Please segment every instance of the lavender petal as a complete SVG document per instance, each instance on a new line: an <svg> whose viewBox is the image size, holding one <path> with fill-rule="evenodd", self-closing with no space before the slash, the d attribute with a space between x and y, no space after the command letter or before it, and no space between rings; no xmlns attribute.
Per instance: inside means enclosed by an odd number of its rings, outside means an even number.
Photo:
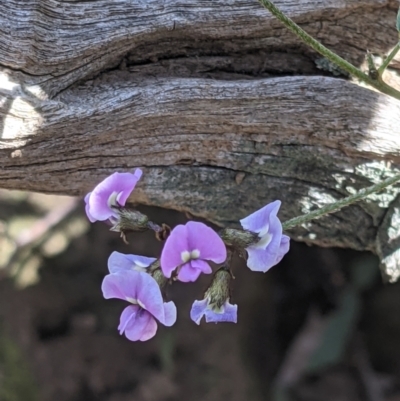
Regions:
<svg viewBox="0 0 400 401"><path fill-rule="evenodd" d="M177 279L182 282L193 282L197 280L201 273L201 269L193 268L191 264L192 260L191 262L184 264L180 269L178 274Z"/></svg>
<svg viewBox="0 0 400 401"><path fill-rule="evenodd" d="M206 312L208 305L208 299L204 299L200 301L198 300L194 301L190 313L190 317L195 323L199 325L202 318Z"/></svg>
<svg viewBox="0 0 400 401"><path fill-rule="evenodd" d="M211 308L207 309L205 313L205 318L207 323L212 322L216 323L221 322L230 322L237 323L237 305L233 305L231 304L227 301L224 305L224 311L221 313L213 311Z"/></svg>
<svg viewBox="0 0 400 401"><path fill-rule="evenodd" d="M151 338L156 334L157 328L157 324L151 314L143 309L133 306L128 306L121 315L121 320L119 328L120 334L124 333L127 338L132 341L145 341Z"/></svg>
<svg viewBox="0 0 400 401"><path fill-rule="evenodd" d="M216 263L223 263L226 259L227 254L225 244L215 231L201 222L190 221L186 224L188 239L188 244L191 251L196 250L200 251L200 259L206 260L210 260Z"/></svg>
<svg viewBox="0 0 400 401"><path fill-rule="evenodd" d="M164 305L164 315L165 317L163 324L168 327L172 326L176 321L177 317L177 311L175 303L171 301L169 302L165 302Z"/></svg>
<svg viewBox="0 0 400 401"><path fill-rule="evenodd" d="M126 270L146 271L147 267L156 261L156 258L152 258L143 256L129 254L125 254L115 251L111 253L111 254L108 260L108 268L110 273L115 273Z"/></svg>
<svg viewBox="0 0 400 401"><path fill-rule="evenodd" d="M161 256L160 260L161 268L164 274L168 278L170 278L172 273L177 267L183 263L182 257L182 253L190 251L189 248L187 238L187 231L186 226L182 225L177 225L171 232L164 245Z"/></svg>
<svg viewBox="0 0 400 401"><path fill-rule="evenodd" d="M259 233L268 228L271 214L272 215L276 216L279 210L282 201L277 200L268 204L262 208L251 214L245 218L241 219L240 222L244 230L245 229L257 233Z"/></svg>
<svg viewBox="0 0 400 401"><path fill-rule="evenodd" d="M140 309L141 308L137 305L130 305L125 308L121 314L120 318L120 322L118 328L119 333L121 336L124 332L129 323L132 321L134 322L137 314Z"/></svg>

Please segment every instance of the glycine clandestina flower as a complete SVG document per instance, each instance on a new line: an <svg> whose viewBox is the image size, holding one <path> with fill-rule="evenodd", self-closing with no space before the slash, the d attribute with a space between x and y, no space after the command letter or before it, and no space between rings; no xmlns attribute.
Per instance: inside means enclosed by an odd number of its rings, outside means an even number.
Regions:
<svg viewBox="0 0 400 401"><path fill-rule="evenodd" d="M85 198L86 206L86 213L88 218L91 222L102 221L118 216L113 207L125 206L126 201L141 177L142 173L141 169L137 168L134 173L114 173L106 178L95 187L93 191L87 194Z"/></svg>
<svg viewBox="0 0 400 401"><path fill-rule="evenodd" d="M154 278L146 273L133 270L127 270L116 273L107 275L104 279L102 285L102 290L104 298L108 299L113 298L124 299L132 304L126 307L122 312L118 329L121 335L124 333L127 338L132 341L145 341L153 337L157 330L157 324L155 319L166 326L172 326L176 320L176 306L172 301L164 303L160 288Z"/></svg>
<svg viewBox="0 0 400 401"><path fill-rule="evenodd" d="M266 272L273 266L279 263L283 257L288 251L290 238L282 233L282 224L277 216L281 203L279 199L267 205L240 221L243 228L253 233L257 233L259 238L258 242L250 244L246 248L248 255L247 266L254 271Z"/></svg>
<svg viewBox="0 0 400 401"><path fill-rule="evenodd" d="M231 276L230 272L222 268L217 271L210 286L205 293L204 299L200 301L196 300L193 304L191 309L190 316L195 323L199 324L204 315L206 322L232 322L237 323L237 305L233 305L229 303L230 298L229 293L229 287Z"/></svg>
<svg viewBox="0 0 400 401"><path fill-rule="evenodd" d="M165 276L169 278L174 270L178 269L177 279L183 282L195 281L201 273L210 274L212 270L206 259L218 263L223 263L227 255L225 246L221 238L209 227L202 223L191 221L184 225L179 225L174 228L166 241L160 258L161 268Z"/></svg>

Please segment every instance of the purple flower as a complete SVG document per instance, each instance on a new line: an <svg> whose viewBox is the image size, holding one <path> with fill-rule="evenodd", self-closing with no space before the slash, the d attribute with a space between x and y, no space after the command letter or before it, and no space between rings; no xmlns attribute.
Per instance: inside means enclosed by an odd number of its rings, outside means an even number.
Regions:
<svg viewBox="0 0 400 401"><path fill-rule="evenodd" d="M104 279L102 285L103 297L107 299L114 298L124 299L132 304L126 307L122 312L118 329L121 335L124 333L127 338L132 341L145 341L153 337L157 330L157 324L155 319L166 326L170 326L174 324L176 320L176 306L172 301L168 302L164 302L158 284L149 274L132 270L129 270L107 275Z"/></svg>
<svg viewBox="0 0 400 401"><path fill-rule="evenodd" d="M93 191L89 193L85 196L86 208L85 208L88 219L92 222L106 220L112 217L118 217L112 206L124 206L129 196L135 187L142 174L142 170L138 168L134 173L114 173L106 178L95 187Z"/></svg>
<svg viewBox="0 0 400 401"><path fill-rule="evenodd" d="M158 259L154 258L129 254L125 254L115 251L110 255L108 262L108 268L110 273L117 273L123 271L128 271L132 270L142 272L146 272L148 267Z"/></svg>
<svg viewBox="0 0 400 401"><path fill-rule="evenodd" d="M251 270L265 272L278 263L288 251L290 238L282 233L282 225L277 215L281 202L279 201L274 201L240 221L243 228L244 229L258 234L259 241L246 247L248 255L247 265Z"/></svg>
<svg viewBox="0 0 400 401"><path fill-rule="evenodd" d="M226 248L221 238L210 228L203 223L190 221L185 225L179 225L174 228L167 239L160 258L161 268L165 276L169 278L174 270L178 268L178 280L184 282L195 281L201 273L209 274L213 271L206 260L210 260L216 263L221 263L225 261L226 257Z"/></svg>
<svg viewBox="0 0 400 401"><path fill-rule="evenodd" d="M197 300L193 303L190 314L191 319L198 325L204 315L206 322L232 322L237 323L237 305L233 305L229 303L229 287L231 278L231 274L223 268L216 272L213 280L206 292L203 300L199 301Z"/></svg>

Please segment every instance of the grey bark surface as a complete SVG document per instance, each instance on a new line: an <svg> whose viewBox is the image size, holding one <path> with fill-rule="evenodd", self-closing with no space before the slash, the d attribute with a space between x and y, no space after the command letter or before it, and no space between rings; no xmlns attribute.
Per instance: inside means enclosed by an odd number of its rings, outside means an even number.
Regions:
<svg viewBox="0 0 400 401"><path fill-rule="evenodd" d="M111 172L143 168L145 174L132 198L135 202L186 211L220 225L232 224L273 199L282 199L280 217L284 220L333 201L399 172L400 163L400 102L352 82L321 62L320 57L302 44L256 1L239 0L223 1L175 0L65 1L43 0L30 1L2 0L0 4L0 187L81 196ZM378 0L318 0L300 1L280 0L275 3L306 30L349 61L361 66L367 49L376 54L385 55L396 42L395 22L397 2ZM388 249L379 245L392 221L389 207L399 191L391 188L363 202L289 232L292 238L324 246L338 246L377 252L384 259ZM395 72L390 78L398 82Z"/></svg>

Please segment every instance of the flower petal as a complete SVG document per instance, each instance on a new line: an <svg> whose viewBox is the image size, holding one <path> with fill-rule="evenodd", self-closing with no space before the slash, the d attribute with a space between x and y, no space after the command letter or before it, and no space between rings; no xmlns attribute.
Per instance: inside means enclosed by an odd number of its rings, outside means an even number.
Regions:
<svg viewBox="0 0 400 401"><path fill-rule="evenodd" d="M112 298L116 298L126 300L128 296L129 298L136 299L130 293L129 297L126 293L126 287L124 277L120 275L113 274L109 274L104 277L101 288L103 293L104 298L108 299ZM131 293L132 288L128 288L128 292ZM132 289L134 290L136 286Z"/></svg>
<svg viewBox="0 0 400 401"><path fill-rule="evenodd" d="M275 206L269 211L267 224L263 227L268 226L268 232L262 231L263 236L271 236L271 239L268 243L262 240L257 244L251 245L246 248L248 255L247 266L254 271L266 272L273 266L279 262L277 262L282 236L282 225L276 214L280 205L280 200L268 205L262 209L264 209L264 217L259 214L260 219L266 217L268 212L267 207L275 204ZM244 228L249 227L242 224ZM256 215L259 211L250 216Z"/></svg>
<svg viewBox="0 0 400 401"><path fill-rule="evenodd" d="M165 302L164 305L164 315L165 317L163 324L168 327L172 326L176 321L177 317L177 311L175 303L171 301L169 302Z"/></svg>
<svg viewBox="0 0 400 401"><path fill-rule="evenodd" d="M146 273L130 270L120 271L117 273L107 275L104 279L102 285L103 296L107 299L112 298L117 298L130 301L140 302L140 304L158 318L156 314L163 317L162 298L160 289L155 279Z"/></svg>
<svg viewBox="0 0 400 401"><path fill-rule="evenodd" d="M165 319L164 304L160 288L159 286L153 277L146 273L139 273L140 276L137 281L137 287L136 298L140 305L149 312L162 323L166 320ZM135 273L133 270L128 273Z"/></svg>
<svg viewBox="0 0 400 401"><path fill-rule="evenodd" d="M191 262L184 264L180 269L178 274L177 279L182 282L195 282L201 273L201 269L193 268L191 263L194 261L191 261Z"/></svg>
<svg viewBox="0 0 400 401"><path fill-rule="evenodd" d="M199 269L202 273L206 274L210 274L212 273L212 269L209 264L205 261L200 259L190 260L191 267L195 269Z"/></svg>
<svg viewBox="0 0 400 401"><path fill-rule="evenodd" d="M277 255L279 250L282 234L282 225L279 219L275 214L271 214L269 220L269 225L268 232L263 235L268 236L272 238L267 242L264 241L264 237L258 244L248 246L250 248L254 247L255 248L260 248L259 244L263 244L262 245L261 249L265 249L267 251L272 254Z"/></svg>
<svg viewBox="0 0 400 401"><path fill-rule="evenodd" d="M125 254L115 251L109 256L108 262L108 268L110 273L116 273L122 270L132 270L141 271L145 272L148 266L155 262L157 258L153 258L142 256L129 254Z"/></svg>
<svg viewBox="0 0 400 401"><path fill-rule="evenodd" d="M181 256L184 251L188 252L189 250L187 235L187 231L186 226L182 225L177 225L171 232L164 245L161 256L160 260L161 268L164 274L168 278L170 278L172 273L177 267L183 263L182 256Z"/></svg>
<svg viewBox="0 0 400 401"><path fill-rule="evenodd" d="M224 243L217 233L212 229L203 223L191 221L186 224L188 239L188 243L190 251L197 250L201 252L199 258L205 260L210 260L216 263L223 263L226 259L226 248Z"/></svg>
<svg viewBox="0 0 400 401"><path fill-rule="evenodd" d="M120 334L124 333L127 338L132 341L145 341L151 338L156 334L157 328L157 324L155 320L150 313L141 308L137 306L129 306L122 312L119 326Z"/></svg>
<svg viewBox="0 0 400 401"><path fill-rule="evenodd" d="M269 227L268 232L271 236L272 234L272 239L268 245L267 244L267 248L272 248L270 247L276 246L278 249L280 244L282 235L282 225L279 219L276 215L275 213L271 213L269 219ZM277 245L275 244L274 239L274 238L278 237L280 241L277 241Z"/></svg>
<svg viewBox="0 0 400 401"><path fill-rule="evenodd" d="M230 322L237 323L237 305L232 305L227 300L224 306L224 311L221 313L214 312L211 308L207 309L205 313L205 318L207 323L212 322L218 323L219 322Z"/></svg>
<svg viewBox="0 0 400 401"><path fill-rule="evenodd" d="M142 330L142 334L139 340L142 341L146 341L154 337L157 331L157 327L158 328L156 320L149 314L150 318L145 328Z"/></svg>
<svg viewBox="0 0 400 401"><path fill-rule="evenodd" d="M128 270L124 271L120 271L116 273L107 275L103 281L102 287L103 295L106 299L113 298L117 298L137 303L141 308L147 311L162 323L166 322L165 309L164 304L160 288L154 278L147 273L134 271L135 270ZM170 313L170 308L166 311ZM171 308L171 306L166 307Z"/></svg>
<svg viewBox="0 0 400 401"><path fill-rule="evenodd" d="M208 299L204 299L200 301L198 300L194 301L190 313L190 317L195 323L199 325L202 317L203 317L206 312L208 305Z"/></svg>
<svg viewBox="0 0 400 401"><path fill-rule="evenodd" d="M247 249L248 254L247 265L252 271L266 272L272 267L277 264L276 259L277 261L277 253L271 253L267 251L269 250L256 249L249 247Z"/></svg>
<svg viewBox="0 0 400 401"><path fill-rule="evenodd" d="M137 314L140 309L141 308L137 305L130 305L125 308L121 314L120 318L120 322L118 328L119 333L121 336L124 332L126 328L131 321L135 321L136 317Z"/></svg>
<svg viewBox="0 0 400 401"><path fill-rule="evenodd" d="M111 195L114 194L117 196L117 200L120 205L124 206L127 199L133 190L141 176L143 172L139 169L136 169L134 173L114 173L105 179L96 186L87 199L87 204L88 206L86 210L87 214L93 219L102 221L106 220L112 216L115 216L115 213L110 207L108 202Z"/></svg>
<svg viewBox="0 0 400 401"><path fill-rule="evenodd" d="M281 203L282 202L278 200L268 204L262 208L246 217L240 220L242 227L247 230L258 233L262 232L268 226L270 219L270 215L276 216L279 210Z"/></svg>
<svg viewBox="0 0 400 401"><path fill-rule="evenodd" d="M84 199L85 203L85 211L90 222L95 222L96 220L90 213L90 208L88 203L92 192L89 192L85 197Z"/></svg>
<svg viewBox="0 0 400 401"><path fill-rule="evenodd" d="M285 254L289 251L290 245L290 237L286 236L287 235L282 235L281 241L275 264L278 264L283 258Z"/></svg>
<svg viewBox="0 0 400 401"><path fill-rule="evenodd" d="M117 197L117 201L121 206L125 206L125 204L130 195L135 187L137 183L140 179L142 175L142 171L140 168L136 168L133 174L131 173L119 173L121 176L125 174L127 176L117 179L120 179L121 184L120 188L121 188Z"/></svg>

